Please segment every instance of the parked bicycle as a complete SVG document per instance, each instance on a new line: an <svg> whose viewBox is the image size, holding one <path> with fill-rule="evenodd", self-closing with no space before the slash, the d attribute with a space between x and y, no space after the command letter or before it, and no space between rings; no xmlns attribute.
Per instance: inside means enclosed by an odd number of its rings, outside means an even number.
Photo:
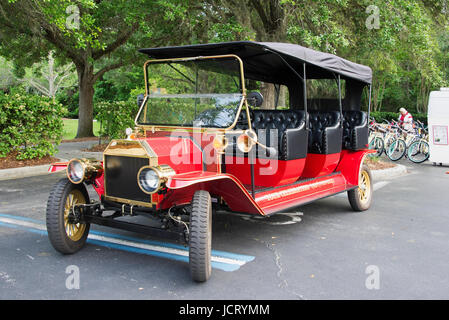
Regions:
<svg viewBox="0 0 449 320"><path fill-rule="evenodd" d="M397 122L393 121L394 127L396 131L396 139L392 141L386 150L386 153L390 160L397 161L401 159L405 156L414 163L421 163L429 158L429 146L427 141L428 137L425 126L420 122L414 122L412 130L408 131L404 130Z"/></svg>
<svg viewBox="0 0 449 320"><path fill-rule="evenodd" d="M370 119L370 123L369 128L370 132L369 139L369 149L376 150L377 152L373 154L370 154L369 157L378 156L382 155L384 151L384 141L383 137L385 132L385 129L373 119Z"/></svg>
<svg viewBox="0 0 449 320"><path fill-rule="evenodd" d="M421 122L417 121L417 128L419 139L411 144L408 148L407 155L408 159L415 163L421 163L427 160L430 155L429 151L428 134L427 127Z"/></svg>

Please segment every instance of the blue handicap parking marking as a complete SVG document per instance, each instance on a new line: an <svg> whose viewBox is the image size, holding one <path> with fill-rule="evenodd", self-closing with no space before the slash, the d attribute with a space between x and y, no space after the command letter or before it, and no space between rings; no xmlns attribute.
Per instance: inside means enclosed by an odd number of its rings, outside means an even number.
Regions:
<svg viewBox="0 0 449 320"><path fill-rule="evenodd" d="M169 259L188 263L189 259L189 248L183 245L136 238L128 236L100 231L94 230L90 230L87 242L92 244L119 250ZM212 250L211 260L211 264L213 268L225 271L235 271L247 263L253 261L256 257L224 251ZM43 235L47 235L45 222L30 218L5 214L0 214L0 226L10 228L19 229Z"/></svg>

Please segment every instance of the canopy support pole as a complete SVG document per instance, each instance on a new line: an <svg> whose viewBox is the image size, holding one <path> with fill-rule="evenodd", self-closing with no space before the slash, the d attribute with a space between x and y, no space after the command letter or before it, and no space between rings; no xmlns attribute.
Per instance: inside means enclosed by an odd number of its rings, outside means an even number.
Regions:
<svg viewBox="0 0 449 320"><path fill-rule="evenodd" d="M341 114L340 121L340 126L343 127L343 121L344 117L343 117L342 100L341 83L341 77L342 76L338 75L338 86L339 102L340 116Z"/></svg>
<svg viewBox="0 0 449 320"><path fill-rule="evenodd" d="M304 109L306 117L305 122L306 126L306 130L309 131L309 121L307 103L307 85L306 68L306 64L304 61L303 66L303 79L302 77L303 83L303 93L304 105Z"/></svg>
<svg viewBox="0 0 449 320"><path fill-rule="evenodd" d="M369 97L368 112L368 118L369 120L371 109L372 93L372 84L370 84L369 87Z"/></svg>
<svg viewBox="0 0 449 320"><path fill-rule="evenodd" d="M303 75L302 77L280 54L267 48L264 50L272 53L279 57L284 64L303 82L303 87L304 105L304 109L306 116L305 122L306 124L306 130L309 130L309 118L307 114L307 86L306 79L307 81L306 74L306 64L307 63L303 62Z"/></svg>

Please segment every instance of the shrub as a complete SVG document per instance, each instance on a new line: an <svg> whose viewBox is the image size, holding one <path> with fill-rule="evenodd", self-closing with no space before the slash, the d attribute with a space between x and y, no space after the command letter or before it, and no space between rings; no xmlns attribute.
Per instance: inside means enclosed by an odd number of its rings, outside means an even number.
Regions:
<svg viewBox="0 0 449 320"><path fill-rule="evenodd" d="M4 157L9 153L14 151L18 152L17 159L20 160L26 159L41 158L47 155L53 155L57 152L56 145L60 144L63 130L62 116L65 112L61 104L54 102L51 98L35 95L27 94L22 90L15 90L8 94L0 93L0 157Z"/></svg>
<svg viewBox="0 0 449 320"><path fill-rule="evenodd" d="M117 139L125 137L125 130L127 127L134 128L134 120L138 110L135 101L119 101L111 102L103 101L96 104L96 107L98 112L96 118L97 120L102 122L102 128L100 134L104 136L107 136L111 139Z"/></svg>

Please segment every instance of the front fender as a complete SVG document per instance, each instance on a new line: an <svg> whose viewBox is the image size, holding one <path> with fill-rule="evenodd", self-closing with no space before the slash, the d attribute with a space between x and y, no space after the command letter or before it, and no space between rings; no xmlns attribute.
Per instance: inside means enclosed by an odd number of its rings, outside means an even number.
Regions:
<svg viewBox="0 0 449 320"><path fill-rule="evenodd" d="M266 214L254 200L243 185L233 176L228 174L222 174L210 172L202 172L202 171L176 175L170 178L166 185L168 189L167 193L164 197L160 204L162 209L167 209L175 205L190 203L196 190L206 190L213 196L221 196L232 211L264 215Z"/></svg>
<svg viewBox="0 0 449 320"><path fill-rule="evenodd" d="M100 198L104 193L104 173L100 176L95 178L95 182L93 185L93 187L96 192ZM61 171L66 169L69 162L57 162L59 163L54 163L50 164L50 166L48 170L49 173L53 173Z"/></svg>
<svg viewBox="0 0 449 320"><path fill-rule="evenodd" d="M65 170L68 164L68 162L57 162L59 163L54 163L50 164L50 166L48 170L49 173L53 173L58 171Z"/></svg>

